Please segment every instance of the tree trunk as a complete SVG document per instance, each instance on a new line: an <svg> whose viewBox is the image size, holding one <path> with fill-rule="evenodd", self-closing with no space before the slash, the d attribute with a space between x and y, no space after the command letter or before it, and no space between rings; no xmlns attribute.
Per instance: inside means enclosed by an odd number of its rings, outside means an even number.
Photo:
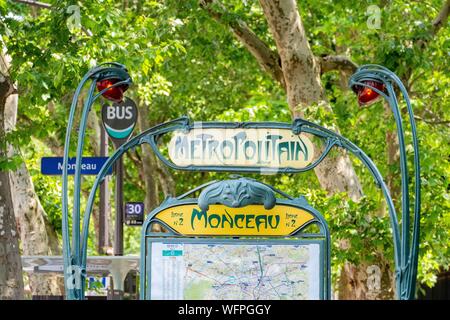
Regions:
<svg viewBox="0 0 450 320"><path fill-rule="evenodd" d="M158 172L158 178L159 184L165 197L170 196L175 196L176 193L175 182L171 174L165 165L160 162L161 161L156 161L157 168Z"/></svg>
<svg viewBox="0 0 450 320"><path fill-rule="evenodd" d="M306 107L316 103L322 106L331 112L332 110L326 98L320 79L320 68L310 48L295 0L259 0L275 41L280 58L285 81L288 103L293 117L303 116L303 111ZM362 195L362 189L349 157L345 154L341 154L336 157L327 157L315 170L320 183L323 188L332 193L345 191L354 200L358 200Z"/></svg>
<svg viewBox="0 0 450 320"><path fill-rule="evenodd" d="M289 106L294 117L301 116L305 107L316 103L331 112L331 108L328 103L320 80L320 69L311 51L295 0L260 0L261 5L276 43L280 58L285 81ZM322 187L331 193L344 191L348 193L349 197L356 201L363 195L362 188L348 156L344 153L336 157L327 157L315 170L317 176ZM369 295L367 283L368 278L367 273L368 266L363 262L359 267L346 263L341 273L338 289L340 299L375 299L380 296L379 292L372 290ZM374 268L387 270L374 265Z"/></svg>
<svg viewBox="0 0 450 320"><path fill-rule="evenodd" d="M17 231L13 208L13 196L8 171L0 168L0 300L5 299L23 299L24 295L24 290L21 259L19 249L19 235ZM13 83L8 73L8 66L4 57L0 54L0 158L1 162L7 159L7 147L6 136L5 113L6 105L13 102L11 95L15 94Z"/></svg>
<svg viewBox="0 0 450 320"><path fill-rule="evenodd" d="M156 163L157 159L156 160L153 152L148 144L142 144L142 158L144 177L144 183L146 191L146 195L144 203L145 208L145 212L149 213L153 209L159 204L159 194L157 181L157 176L158 168ZM139 107L139 128L141 132L151 127L148 110L148 106L143 105L142 106L140 102ZM162 229L155 225L154 226L154 231L159 231Z"/></svg>
<svg viewBox="0 0 450 320"><path fill-rule="evenodd" d="M113 225L113 220L111 217L111 208L108 201L110 196L109 185L110 177L106 176L103 183L100 185L99 194L101 194L103 190L106 201L104 211L105 217L100 217L100 209L101 205L99 202L99 206L94 206L92 213L97 243L97 250L99 254L111 254L113 251L113 239L111 231L114 230ZM104 129L101 125L101 120L94 109L92 109L88 117L87 128L91 130L89 139L94 152L95 156L104 156L102 153L101 136ZM106 156L108 156L108 137L105 131L104 135L106 139L105 146L104 145ZM104 220L102 228L100 226L100 219L103 218Z"/></svg>
<svg viewBox="0 0 450 320"><path fill-rule="evenodd" d="M22 265L19 250L18 235L15 222L13 209L11 189L9 181L9 175L7 171L1 169L0 174L0 300L7 299L23 299L24 289L22 275ZM0 139L4 138L2 131L2 125L0 125ZM0 116L0 121L3 121L2 116ZM0 113L2 108L0 105Z"/></svg>
<svg viewBox="0 0 450 320"><path fill-rule="evenodd" d="M56 232L46 218L46 214L34 189L33 183L24 161L17 170L10 172L10 186L14 196L12 199L15 218L17 223L20 236L22 251L22 255L61 255L61 249ZM54 275L38 274L31 274L29 277L29 285L32 295L62 295L64 288L63 278ZM5 128L7 132L13 130L16 126L18 107L18 95L12 95L5 109ZM19 153L11 145L8 149L9 156Z"/></svg>
<svg viewBox="0 0 450 320"><path fill-rule="evenodd" d="M18 222L23 254L24 255L61 255L61 249L56 232L47 220L45 212L36 193L35 194L33 183L24 162L18 169L10 174L11 186L14 193L13 204L15 216ZM31 295L63 295L63 278L54 275L38 274L32 274L29 276Z"/></svg>

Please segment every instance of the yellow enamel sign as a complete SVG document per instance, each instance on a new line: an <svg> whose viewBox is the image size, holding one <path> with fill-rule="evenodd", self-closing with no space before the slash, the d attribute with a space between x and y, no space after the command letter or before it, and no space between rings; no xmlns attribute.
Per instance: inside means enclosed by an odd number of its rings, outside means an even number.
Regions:
<svg viewBox="0 0 450 320"><path fill-rule="evenodd" d="M179 233L183 235L212 235L247 236L286 236L291 234L307 223L314 219L313 215L306 211L298 208L286 205L277 205L273 208L268 210L262 205L250 205L240 208L232 208L222 205L210 205L207 212L203 211L195 204L188 204L171 207L163 210L154 217L160 220Z"/></svg>
<svg viewBox="0 0 450 320"><path fill-rule="evenodd" d="M314 160L314 145L305 134L296 135L289 129L261 128L194 128L187 132L175 132L169 144L169 157L174 164L182 167L191 166L215 166L220 165L233 166L278 168L289 167L298 169L306 167Z"/></svg>

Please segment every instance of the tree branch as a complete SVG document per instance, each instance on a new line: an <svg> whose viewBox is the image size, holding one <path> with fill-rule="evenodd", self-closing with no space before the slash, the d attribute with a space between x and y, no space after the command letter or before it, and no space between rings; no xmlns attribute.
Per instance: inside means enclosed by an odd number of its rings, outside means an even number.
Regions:
<svg viewBox="0 0 450 320"><path fill-rule="evenodd" d="M321 74L334 70L338 70L350 75L354 73L358 66L352 61L347 57L339 55L325 55L327 56L316 57L317 61L320 66L320 70Z"/></svg>
<svg viewBox="0 0 450 320"><path fill-rule="evenodd" d="M444 125L450 127L450 120L441 120L437 119L435 120L423 118L419 116L415 115L414 118L415 120L422 121L429 124Z"/></svg>
<svg viewBox="0 0 450 320"><path fill-rule="evenodd" d="M437 16L432 23L432 25L429 32L431 35L431 37L425 39L421 39L417 40L417 44L420 49L424 49L427 44L437 33L446 23L450 12L450 0L446 0L442 6Z"/></svg>
<svg viewBox="0 0 450 320"><path fill-rule="evenodd" d="M41 2L33 0L12 0L18 3L26 4L28 5L37 7L45 9L52 10L53 8L51 4ZM93 35L91 31L86 29L85 27L81 26L81 30L89 37L90 37Z"/></svg>
<svg viewBox="0 0 450 320"><path fill-rule="evenodd" d="M279 55L274 51L269 48L267 44L262 41L247 25L244 21L237 19L230 21L223 19L223 14L213 9L214 5L221 9L225 10L224 6L217 0L199 0L200 6L204 9L217 21L228 26L236 37L250 52L256 59L261 67L272 76L275 80L281 84L284 89L286 86Z"/></svg>
<svg viewBox="0 0 450 320"><path fill-rule="evenodd" d="M415 115L414 118L419 121L422 121L429 124L443 125L448 126L450 127L450 120L443 119L438 115L437 115L429 109L425 109L423 113L419 116L420 115Z"/></svg>
<svg viewBox="0 0 450 320"><path fill-rule="evenodd" d="M443 5L438 15L432 24L432 34L434 35L446 24L450 11L450 0L446 0L446 1Z"/></svg>
<svg viewBox="0 0 450 320"><path fill-rule="evenodd" d="M145 186L142 183L143 180L144 182L144 175L142 167L142 160L139 156L137 152L137 150L133 151L135 152L129 151L128 150L127 155L129 158L133 163L138 170L139 181L140 181L139 185L142 190L145 190Z"/></svg>
<svg viewBox="0 0 450 320"><path fill-rule="evenodd" d="M37 7L41 8L50 9L51 7L51 5L50 4L37 1L31 0L13 0L14 2L26 4L28 5Z"/></svg>

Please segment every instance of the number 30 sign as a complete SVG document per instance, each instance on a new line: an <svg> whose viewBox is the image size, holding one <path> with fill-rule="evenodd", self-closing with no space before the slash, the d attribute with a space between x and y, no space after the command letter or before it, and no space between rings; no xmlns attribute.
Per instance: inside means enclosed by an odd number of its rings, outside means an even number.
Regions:
<svg viewBox="0 0 450 320"><path fill-rule="evenodd" d="M143 224L144 218L144 203L140 202L129 202L125 204L125 223L130 226L140 226Z"/></svg>

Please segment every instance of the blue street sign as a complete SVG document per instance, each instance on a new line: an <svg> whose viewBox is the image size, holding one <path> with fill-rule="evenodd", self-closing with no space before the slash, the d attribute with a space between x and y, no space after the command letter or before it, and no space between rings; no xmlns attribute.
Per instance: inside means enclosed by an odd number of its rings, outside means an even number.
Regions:
<svg viewBox="0 0 450 320"><path fill-rule="evenodd" d="M63 157L43 157L41 160L41 173L45 175L62 175L63 165ZM83 157L81 167L81 175L97 175L104 164L107 161L108 157ZM69 158L68 165L68 175L74 175L75 171L75 166L76 158ZM112 167L108 172L109 175L112 174Z"/></svg>

